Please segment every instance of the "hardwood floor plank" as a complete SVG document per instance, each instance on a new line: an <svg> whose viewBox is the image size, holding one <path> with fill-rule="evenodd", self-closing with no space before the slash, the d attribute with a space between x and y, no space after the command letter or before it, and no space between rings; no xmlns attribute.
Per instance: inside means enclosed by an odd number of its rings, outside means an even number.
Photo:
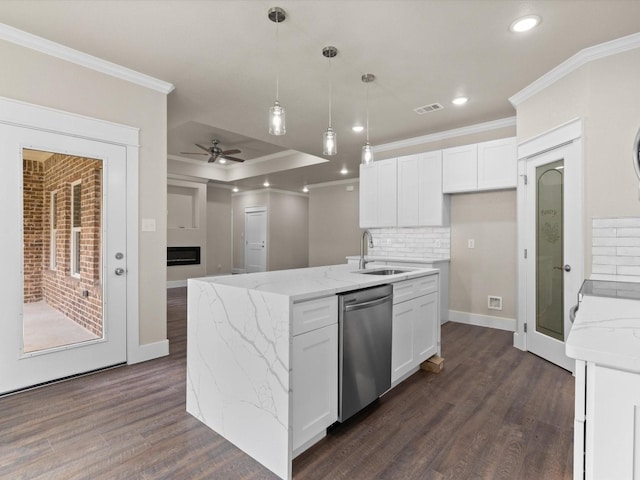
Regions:
<svg viewBox="0 0 640 480"><path fill-rule="evenodd" d="M446 367L439 375L421 370L347 422L332 429L326 438L294 460L294 480L410 480L489 479L494 480L567 479L571 478L573 409L573 379L569 373L537 357L512 347L512 332L450 323L443 326L442 341ZM169 357L101 372L0 399L0 479L75 480L212 480L272 480L277 477L186 412L186 288L167 290Z"/></svg>

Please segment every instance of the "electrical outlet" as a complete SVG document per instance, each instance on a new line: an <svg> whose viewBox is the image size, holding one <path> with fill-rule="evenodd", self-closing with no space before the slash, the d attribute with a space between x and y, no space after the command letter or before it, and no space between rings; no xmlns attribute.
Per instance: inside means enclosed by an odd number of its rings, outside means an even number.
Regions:
<svg viewBox="0 0 640 480"><path fill-rule="evenodd" d="M475 240L473 239L468 239L468 248L470 249L474 249L475 247Z"/></svg>

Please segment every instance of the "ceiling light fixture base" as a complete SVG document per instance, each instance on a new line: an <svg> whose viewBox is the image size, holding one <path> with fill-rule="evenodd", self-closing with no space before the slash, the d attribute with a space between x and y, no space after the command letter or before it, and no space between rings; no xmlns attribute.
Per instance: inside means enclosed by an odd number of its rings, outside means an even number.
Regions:
<svg viewBox="0 0 640 480"><path fill-rule="evenodd" d="M322 53L324 57L331 58L337 56L338 52L337 48L333 46L328 46L323 48Z"/></svg>
<svg viewBox="0 0 640 480"><path fill-rule="evenodd" d="M277 23L281 23L285 21L286 19L286 14L285 10L279 7L274 7L268 10L268 17L272 22Z"/></svg>
<svg viewBox="0 0 640 480"><path fill-rule="evenodd" d="M374 74L368 73L367 74L363 74L361 78L362 82L367 83L373 82L376 78Z"/></svg>

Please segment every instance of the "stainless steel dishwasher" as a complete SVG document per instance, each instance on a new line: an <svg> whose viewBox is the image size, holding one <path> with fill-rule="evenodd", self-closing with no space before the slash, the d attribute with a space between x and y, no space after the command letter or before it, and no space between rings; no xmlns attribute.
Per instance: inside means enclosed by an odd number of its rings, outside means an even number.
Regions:
<svg viewBox="0 0 640 480"><path fill-rule="evenodd" d="M391 387L392 306L392 285L384 285L339 295L339 402L338 421L343 422L376 399Z"/></svg>

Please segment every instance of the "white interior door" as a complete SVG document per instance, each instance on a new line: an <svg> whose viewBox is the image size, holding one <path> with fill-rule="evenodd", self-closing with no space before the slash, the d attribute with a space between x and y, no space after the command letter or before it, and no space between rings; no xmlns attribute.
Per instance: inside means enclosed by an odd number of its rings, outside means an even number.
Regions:
<svg viewBox="0 0 640 480"><path fill-rule="evenodd" d="M574 371L574 361L565 355L565 343L571 327L569 310L577 301L577 294L583 280L581 161L578 142L573 142L526 160L526 253L526 344L528 350L570 371Z"/></svg>
<svg viewBox="0 0 640 480"><path fill-rule="evenodd" d="M0 233L0 248L4 255L3 275L0 281L3 303L3 314L0 318L3 333L0 337L0 394L13 391L45 382L125 362L126 358L126 289L127 285L126 270L126 147L28 128L0 123L0 161L3 173L0 177L0 217L4 226ZM57 244L58 251L42 260L45 275L55 273L57 267L72 287L70 295L83 299L91 298L97 292L103 297L97 302L101 310L102 328L92 339L63 344L53 347L25 349L24 323L25 313L25 265L26 238L23 217L23 149L55 153L97 161L101 168L95 169L93 177L98 185L93 191L100 205L92 230L74 220L74 207L77 216L80 203L85 201L85 191L80 182L69 182L58 190L60 198L48 201L65 203L67 210L59 209L68 220L63 229L60 225L56 234L68 240ZM93 282L94 290L84 287L82 275L87 259L85 252L88 231L93 231L90 241L99 254L92 259L94 272ZM82 244L74 244L73 236ZM86 311L79 316L88 316Z"/></svg>
<svg viewBox="0 0 640 480"><path fill-rule="evenodd" d="M251 207L245 209L245 270L248 272L261 272L266 271L267 259L267 211L265 207Z"/></svg>

